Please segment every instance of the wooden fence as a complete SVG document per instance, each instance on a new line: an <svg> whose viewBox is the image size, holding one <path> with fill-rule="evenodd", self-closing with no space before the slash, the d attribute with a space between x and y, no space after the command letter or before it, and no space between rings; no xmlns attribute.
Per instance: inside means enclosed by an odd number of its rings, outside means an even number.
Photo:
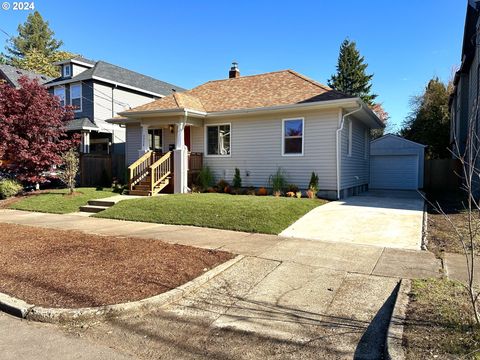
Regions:
<svg viewBox="0 0 480 360"><path fill-rule="evenodd" d="M425 160L424 175L424 189L428 191L440 191L457 190L461 183L460 175L462 174L461 165L458 159L432 159L428 160Z"/></svg>
<svg viewBox="0 0 480 360"><path fill-rule="evenodd" d="M110 186L114 178L125 184L126 169L125 164L125 155L123 154L95 155L97 154L81 154L80 159L80 186Z"/></svg>

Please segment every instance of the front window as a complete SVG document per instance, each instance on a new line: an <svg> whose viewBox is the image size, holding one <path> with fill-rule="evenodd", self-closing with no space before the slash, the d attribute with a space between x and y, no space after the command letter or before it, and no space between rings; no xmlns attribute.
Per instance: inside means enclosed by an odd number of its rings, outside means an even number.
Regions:
<svg viewBox="0 0 480 360"><path fill-rule="evenodd" d="M71 65L69 64L65 65L64 64L63 71L63 76L66 77L70 77L71 75Z"/></svg>
<svg viewBox="0 0 480 360"><path fill-rule="evenodd" d="M60 101L60 105L63 106L65 106L65 87L61 86L54 88L54 95L58 97Z"/></svg>
<svg viewBox="0 0 480 360"><path fill-rule="evenodd" d="M82 109L82 91L81 84L74 84L70 86L70 103L76 112L77 111L81 111Z"/></svg>
<svg viewBox="0 0 480 360"><path fill-rule="evenodd" d="M230 145L231 133L230 124L224 124L222 125L207 126L207 155L213 155L226 156L230 155L230 151L231 149Z"/></svg>
<svg viewBox="0 0 480 360"><path fill-rule="evenodd" d="M149 145L149 149L153 151L156 151L161 152L162 150L162 130L160 129L149 129L148 131Z"/></svg>
<svg viewBox="0 0 480 360"><path fill-rule="evenodd" d="M302 117L298 119L289 119L283 120L283 155L303 155L303 141L304 125L304 121Z"/></svg>

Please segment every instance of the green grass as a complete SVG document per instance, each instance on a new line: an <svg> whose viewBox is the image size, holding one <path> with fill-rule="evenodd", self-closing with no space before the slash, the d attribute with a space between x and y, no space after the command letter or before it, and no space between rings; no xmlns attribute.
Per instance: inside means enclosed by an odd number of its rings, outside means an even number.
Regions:
<svg viewBox="0 0 480 360"><path fill-rule="evenodd" d="M277 198L269 196L256 196L217 194L178 194L138 199L120 202L111 208L95 215L97 217L180 225L188 225L259 233L278 234L310 210L327 202L322 200L287 198Z"/></svg>
<svg viewBox="0 0 480 360"><path fill-rule="evenodd" d="M404 335L404 339L407 347L407 359L417 359L436 358L440 359L451 358L480 359L480 328L474 323L473 314L467 295L465 287L460 282L444 279L423 279L421 280L413 280L409 306L407 312L407 318Z"/></svg>
<svg viewBox="0 0 480 360"><path fill-rule="evenodd" d="M88 200L104 198L116 195L111 189L103 190L97 190L94 188L77 188L74 196L67 195L68 189L54 190L36 195L29 195L16 202L8 207L12 209L41 212L64 214L78 211L80 206L86 205Z"/></svg>

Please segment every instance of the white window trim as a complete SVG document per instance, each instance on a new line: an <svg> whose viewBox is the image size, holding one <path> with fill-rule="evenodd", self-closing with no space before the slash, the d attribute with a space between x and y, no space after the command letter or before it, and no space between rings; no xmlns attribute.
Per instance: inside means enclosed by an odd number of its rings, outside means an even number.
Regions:
<svg viewBox="0 0 480 360"><path fill-rule="evenodd" d="M305 122L303 117L297 117L293 118L288 118L282 119L282 129L281 144L282 142L281 149L281 155L285 157L300 157L304 156L305 133ZM301 120L302 122L302 152L297 154L293 153L294 154L286 154L285 151L285 123L286 121L290 121L292 120Z"/></svg>
<svg viewBox="0 0 480 360"><path fill-rule="evenodd" d="M63 89L63 102L64 102L63 106L67 105L66 104L66 90L65 86L61 85L62 86L55 86L54 89L54 96L57 96L60 100L61 102L61 100L60 96L56 94L56 91L60 89Z"/></svg>
<svg viewBox="0 0 480 360"><path fill-rule="evenodd" d="M166 151L165 150L165 132L169 130L161 127L154 127L152 128L148 128L148 130L161 130L161 142L162 144L161 149L162 153L164 153L168 152L168 147ZM149 134L148 134L149 136L151 135Z"/></svg>
<svg viewBox="0 0 480 360"><path fill-rule="evenodd" d="M227 158L232 156L232 127L231 123L210 123L204 125L204 157L219 158ZM207 128L210 127L217 126L221 126L224 125L229 125L230 127L230 153L227 155L219 155L221 154L215 155L209 155L208 152L208 135Z"/></svg>
<svg viewBox="0 0 480 360"><path fill-rule="evenodd" d="M83 106L83 98L82 87L82 83L72 83L74 84L70 84L70 105L73 106L72 103L72 94L71 90L72 86L74 86L78 85L80 88L80 107L79 109L75 109L74 112L82 112Z"/></svg>
<svg viewBox="0 0 480 360"><path fill-rule="evenodd" d="M352 129L353 127L352 120L349 120L348 123L348 143L347 156L350 157L352 156L352 134L353 130Z"/></svg>
<svg viewBox="0 0 480 360"><path fill-rule="evenodd" d="M71 77L72 75L72 68L71 64L66 64L64 65L63 66L63 77ZM69 69L69 74L67 75L66 73L66 69Z"/></svg>

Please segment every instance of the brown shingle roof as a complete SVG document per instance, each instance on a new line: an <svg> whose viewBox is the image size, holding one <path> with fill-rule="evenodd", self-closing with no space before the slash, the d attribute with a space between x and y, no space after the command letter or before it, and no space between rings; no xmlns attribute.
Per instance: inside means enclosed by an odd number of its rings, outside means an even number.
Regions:
<svg viewBox="0 0 480 360"><path fill-rule="evenodd" d="M185 92L173 94L127 111L125 112L137 112L161 110L169 110L185 108L205 112L213 112L267 107L346 98L350 97L291 70L285 70L262 74L222 80L210 81Z"/></svg>

